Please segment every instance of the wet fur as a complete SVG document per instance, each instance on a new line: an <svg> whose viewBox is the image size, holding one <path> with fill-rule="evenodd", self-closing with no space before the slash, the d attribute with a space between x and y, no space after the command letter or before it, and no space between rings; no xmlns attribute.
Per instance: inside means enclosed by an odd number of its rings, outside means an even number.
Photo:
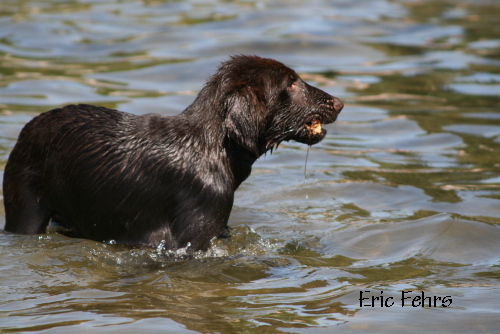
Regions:
<svg viewBox="0 0 500 334"><path fill-rule="evenodd" d="M206 250L212 238L224 236L236 189L250 174L252 165L259 156L276 147L281 141L294 140L312 145L320 141L325 136L325 131L315 135L308 127L314 119L328 124L335 120L343 105L339 100L303 82L293 70L274 60L250 56L235 56L223 64L208 81L192 104L180 115L169 117L153 114L140 116L89 105L72 105L46 112L36 117L24 127L6 165L3 186L6 220L5 230L25 234L44 233L51 219L68 229L70 235L101 241L114 240L121 244L156 246L163 240L168 249L185 247L189 242L194 250Z"/></svg>

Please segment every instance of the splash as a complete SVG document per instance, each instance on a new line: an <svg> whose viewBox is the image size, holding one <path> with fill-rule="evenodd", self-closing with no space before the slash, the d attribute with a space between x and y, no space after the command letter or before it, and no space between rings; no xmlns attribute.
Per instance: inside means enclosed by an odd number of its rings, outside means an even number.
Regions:
<svg viewBox="0 0 500 334"><path fill-rule="evenodd" d="M276 248L278 243L276 240L263 239L257 232L247 225L241 225L231 229L230 238L212 238L210 247L205 251L194 251L190 242L185 247L174 250L166 249L166 242L162 241L151 254L151 258L162 259L166 259L174 261L180 261L192 259L221 258L231 256L248 255L250 256L263 255Z"/></svg>
<svg viewBox="0 0 500 334"><path fill-rule="evenodd" d="M230 238L212 238L210 247L205 251L195 251L191 243L188 243L185 247L173 250L167 248L167 242L163 239L155 248L143 247L131 248L128 246L118 244L108 239L104 244L89 240L81 240L63 237L71 242L78 242L83 244L82 248L86 250L86 254L91 258L93 263L101 263L102 265L122 268L128 272L132 268L146 268L168 267L173 263L193 260L226 259L233 258L263 256L275 254L276 250L283 246L283 240L271 239L264 239L257 232L247 225L240 225L230 229Z"/></svg>

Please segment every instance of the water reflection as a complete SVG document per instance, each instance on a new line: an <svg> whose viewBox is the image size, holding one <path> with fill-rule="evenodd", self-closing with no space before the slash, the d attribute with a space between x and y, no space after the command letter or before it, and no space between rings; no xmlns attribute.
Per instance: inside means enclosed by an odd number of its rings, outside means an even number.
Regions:
<svg viewBox="0 0 500 334"><path fill-rule="evenodd" d="M296 69L309 82L346 101L346 107L324 141L310 150L306 184L302 171L307 147L290 142L259 161L252 175L238 191L230 221L234 237L216 242L209 253L193 258L169 256L155 250L133 249L52 235L22 236L0 232L0 309L3 313L0 330L7 332L136 331L182 333L187 332L413 333L425 323L425 330L442 333L492 333L498 326L500 194L500 43L497 24L500 5L490 1L247 1L59 1L5 0L0 9L0 162L3 166L22 126L38 113L68 103L93 103L139 114L153 112L172 116L187 106L219 63L231 54L247 53L276 58ZM360 307L358 294L365 290L397 299L404 290L454 297L450 308Z"/></svg>

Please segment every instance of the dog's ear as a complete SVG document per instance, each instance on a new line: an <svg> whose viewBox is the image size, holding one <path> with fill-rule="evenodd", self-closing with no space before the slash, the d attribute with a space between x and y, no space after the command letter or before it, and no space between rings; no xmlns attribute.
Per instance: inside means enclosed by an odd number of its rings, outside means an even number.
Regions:
<svg viewBox="0 0 500 334"><path fill-rule="evenodd" d="M263 115L262 101L258 97L256 92L250 86L243 86L238 89L233 91L226 100L227 101L225 122L225 126L228 136L235 142L258 157L260 156L258 144L260 135L262 131Z"/></svg>

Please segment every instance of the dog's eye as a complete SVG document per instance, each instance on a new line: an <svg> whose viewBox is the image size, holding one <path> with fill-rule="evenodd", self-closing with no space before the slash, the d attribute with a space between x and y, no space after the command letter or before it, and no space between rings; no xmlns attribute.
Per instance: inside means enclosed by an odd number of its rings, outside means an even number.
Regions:
<svg viewBox="0 0 500 334"><path fill-rule="evenodd" d="M298 83L298 79L296 77L292 76L290 76L288 83L288 87L291 88L296 88Z"/></svg>

